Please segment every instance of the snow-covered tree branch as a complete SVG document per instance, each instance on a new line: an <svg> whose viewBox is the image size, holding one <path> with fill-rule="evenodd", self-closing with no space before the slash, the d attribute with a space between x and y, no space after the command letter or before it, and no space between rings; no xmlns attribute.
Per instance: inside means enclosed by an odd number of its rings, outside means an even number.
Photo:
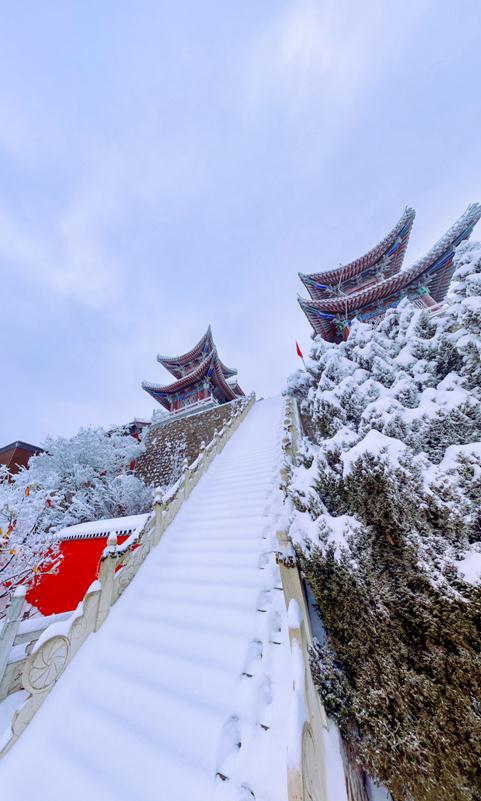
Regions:
<svg viewBox="0 0 481 801"><path fill-rule="evenodd" d="M58 551L55 533L58 528L90 520L140 513L148 509L151 502L151 489L129 469L143 450L142 444L118 428L108 432L100 428L82 430L72 438L48 438L44 445L45 451L30 458L29 467L12 476L2 467L0 474L0 596L10 593L19 582L27 582L38 572L54 570L58 561Z"/></svg>

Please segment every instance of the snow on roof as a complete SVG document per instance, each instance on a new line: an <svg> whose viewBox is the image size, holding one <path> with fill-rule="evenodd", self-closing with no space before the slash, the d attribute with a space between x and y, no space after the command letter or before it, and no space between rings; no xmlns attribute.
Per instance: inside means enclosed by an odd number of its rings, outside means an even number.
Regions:
<svg viewBox="0 0 481 801"><path fill-rule="evenodd" d="M0 453L7 452L11 450L19 449L28 451L34 453L40 453L44 450L39 446L33 445L29 443L22 441L15 441L4 446L0 447Z"/></svg>
<svg viewBox="0 0 481 801"><path fill-rule="evenodd" d="M147 514L141 514L128 516L87 522L59 529L56 533L57 538L61 540L80 539L86 539L107 536L111 533L119 535L128 535L134 531L144 526L149 515Z"/></svg>

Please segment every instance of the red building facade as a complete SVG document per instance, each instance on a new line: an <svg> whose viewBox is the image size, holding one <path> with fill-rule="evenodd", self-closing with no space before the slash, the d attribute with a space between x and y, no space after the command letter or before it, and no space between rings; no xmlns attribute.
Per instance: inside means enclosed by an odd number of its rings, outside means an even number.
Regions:
<svg viewBox="0 0 481 801"><path fill-rule="evenodd" d="M27 467L29 460L32 456L43 452L42 448L22 441L16 441L0 448L0 464L6 465L10 473L16 473L24 467Z"/></svg>

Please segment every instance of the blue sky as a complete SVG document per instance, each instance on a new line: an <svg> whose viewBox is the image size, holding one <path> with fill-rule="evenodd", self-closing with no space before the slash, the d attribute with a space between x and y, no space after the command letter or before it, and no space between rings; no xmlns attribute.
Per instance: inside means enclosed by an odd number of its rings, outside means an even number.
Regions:
<svg viewBox="0 0 481 801"><path fill-rule="evenodd" d="M381 239L409 204L418 212L406 262L422 254L473 200L481 200L481 47L480 1L407 0L403 3L293 0L231 2L84 0L3 2L0 17L0 154L1 388L0 445L18 438L40 443L47 434L69 435L82 426L119 422L150 414L155 403L140 387L141 380L168 379L154 356L182 352L193 345L211 322L222 360L238 367L241 386L260 395L278 393L297 364L293 342L308 350L310 329L295 300L301 286L296 274L333 267L364 252Z"/></svg>

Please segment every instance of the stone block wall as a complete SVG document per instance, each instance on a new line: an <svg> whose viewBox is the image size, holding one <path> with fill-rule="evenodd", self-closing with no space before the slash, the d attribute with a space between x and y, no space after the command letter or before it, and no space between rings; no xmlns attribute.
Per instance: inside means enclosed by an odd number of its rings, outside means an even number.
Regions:
<svg viewBox="0 0 481 801"><path fill-rule="evenodd" d="M246 398L225 404L176 420L174 419L151 427L146 436L146 446L143 454L137 462L136 471L149 485L163 487L171 485L180 477L184 457L191 464L198 456L202 440L206 444L212 440L216 430L220 430L229 417L236 412L239 406L245 404Z"/></svg>

